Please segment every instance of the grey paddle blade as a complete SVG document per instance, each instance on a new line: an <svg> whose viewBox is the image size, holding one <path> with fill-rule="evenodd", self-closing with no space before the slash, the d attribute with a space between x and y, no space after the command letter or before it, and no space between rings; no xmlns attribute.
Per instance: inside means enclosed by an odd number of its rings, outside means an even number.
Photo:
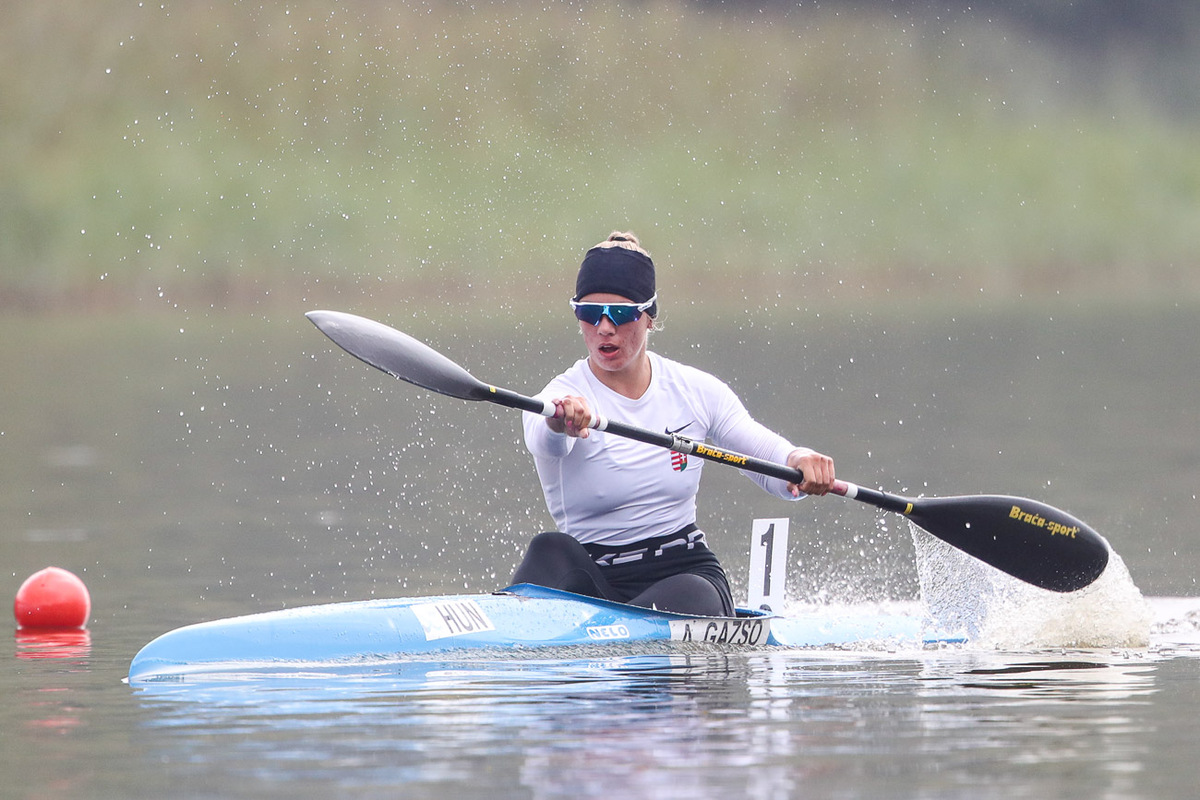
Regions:
<svg viewBox="0 0 1200 800"><path fill-rule="evenodd" d="M423 343L397 330L379 322L348 313L325 310L307 312L306 317L333 341L347 352L374 367L415 385L446 395L468 400L488 400L492 390L460 366Z"/></svg>

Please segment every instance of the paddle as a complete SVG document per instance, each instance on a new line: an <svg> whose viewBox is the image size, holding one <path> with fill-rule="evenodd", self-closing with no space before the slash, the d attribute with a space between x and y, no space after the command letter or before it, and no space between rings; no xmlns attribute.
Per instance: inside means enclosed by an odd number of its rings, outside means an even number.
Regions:
<svg viewBox="0 0 1200 800"><path fill-rule="evenodd" d="M902 515L939 539L1022 581L1056 592L1071 592L1091 584L1106 568L1109 551L1104 539L1084 523L1059 509L1029 499L995 495L930 498L908 498L836 480L832 492ZM474 401L485 401L550 417L556 413L554 404L483 383L448 358L406 334L370 319L335 311L312 311L306 315L317 327L344 350L368 364L401 379L443 395ZM747 456L677 435L651 431L596 415L591 427L616 435L799 484L802 473L784 465Z"/></svg>

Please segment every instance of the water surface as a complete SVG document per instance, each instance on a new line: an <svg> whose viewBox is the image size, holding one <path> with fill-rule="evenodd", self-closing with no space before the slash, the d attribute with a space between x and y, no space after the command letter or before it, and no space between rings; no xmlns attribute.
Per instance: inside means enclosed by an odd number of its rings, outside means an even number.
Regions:
<svg viewBox="0 0 1200 800"><path fill-rule="evenodd" d="M10 598L24 577L51 563L77 572L91 588L94 610L87 639L43 644L14 638L3 670L0 767L12 796L567 797L1003 796L1184 797L1195 791L1190 726L1197 713L1199 604L1195 584L1200 364L1194 309L881 314L781 322L670 319L653 346L724 376L764 422L836 457L843 478L914 494L1006 493L1036 497L1080 515L1110 540L1155 614L1149 647L1074 647L1048 639L993 646L639 656L620 652L602 659L414 663L135 689L121 682L138 647L169 628L204 619L341 599L491 590L505 583L524 541L549 523L512 411L431 396L393 380L336 351L297 314L2 320L0 427L0 576ZM704 479L701 520L743 594L752 518L791 516L790 593L795 604L918 602L918 549L906 524L836 497L781 505L729 469L710 464ZM488 381L531 392L578 352L579 340L552 323L481 327L416 320L417 333Z"/></svg>

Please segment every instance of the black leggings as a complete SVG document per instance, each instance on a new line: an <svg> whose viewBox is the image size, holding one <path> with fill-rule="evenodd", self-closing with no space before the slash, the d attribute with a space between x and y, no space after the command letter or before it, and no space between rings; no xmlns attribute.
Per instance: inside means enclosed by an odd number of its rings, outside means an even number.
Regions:
<svg viewBox="0 0 1200 800"><path fill-rule="evenodd" d="M735 613L727 578L715 555L703 544L665 549L658 556L648 556L635 562L601 567L596 563L594 552L605 549L581 544L569 535L559 532L543 532L532 539L523 560L514 573L513 583L529 583L660 610L702 616L731 616Z"/></svg>

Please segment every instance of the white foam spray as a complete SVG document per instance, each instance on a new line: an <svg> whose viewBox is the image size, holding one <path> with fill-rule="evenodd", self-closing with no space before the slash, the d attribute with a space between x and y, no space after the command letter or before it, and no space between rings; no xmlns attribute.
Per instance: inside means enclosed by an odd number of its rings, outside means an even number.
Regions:
<svg viewBox="0 0 1200 800"><path fill-rule="evenodd" d="M922 600L934 626L946 634L966 636L972 647L1009 650L1056 648L1147 648L1153 615L1119 555L1111 551L1107 568L1094 583L1076 592L1060 593L1034 587L997 570L912 526Z"/></svg>

